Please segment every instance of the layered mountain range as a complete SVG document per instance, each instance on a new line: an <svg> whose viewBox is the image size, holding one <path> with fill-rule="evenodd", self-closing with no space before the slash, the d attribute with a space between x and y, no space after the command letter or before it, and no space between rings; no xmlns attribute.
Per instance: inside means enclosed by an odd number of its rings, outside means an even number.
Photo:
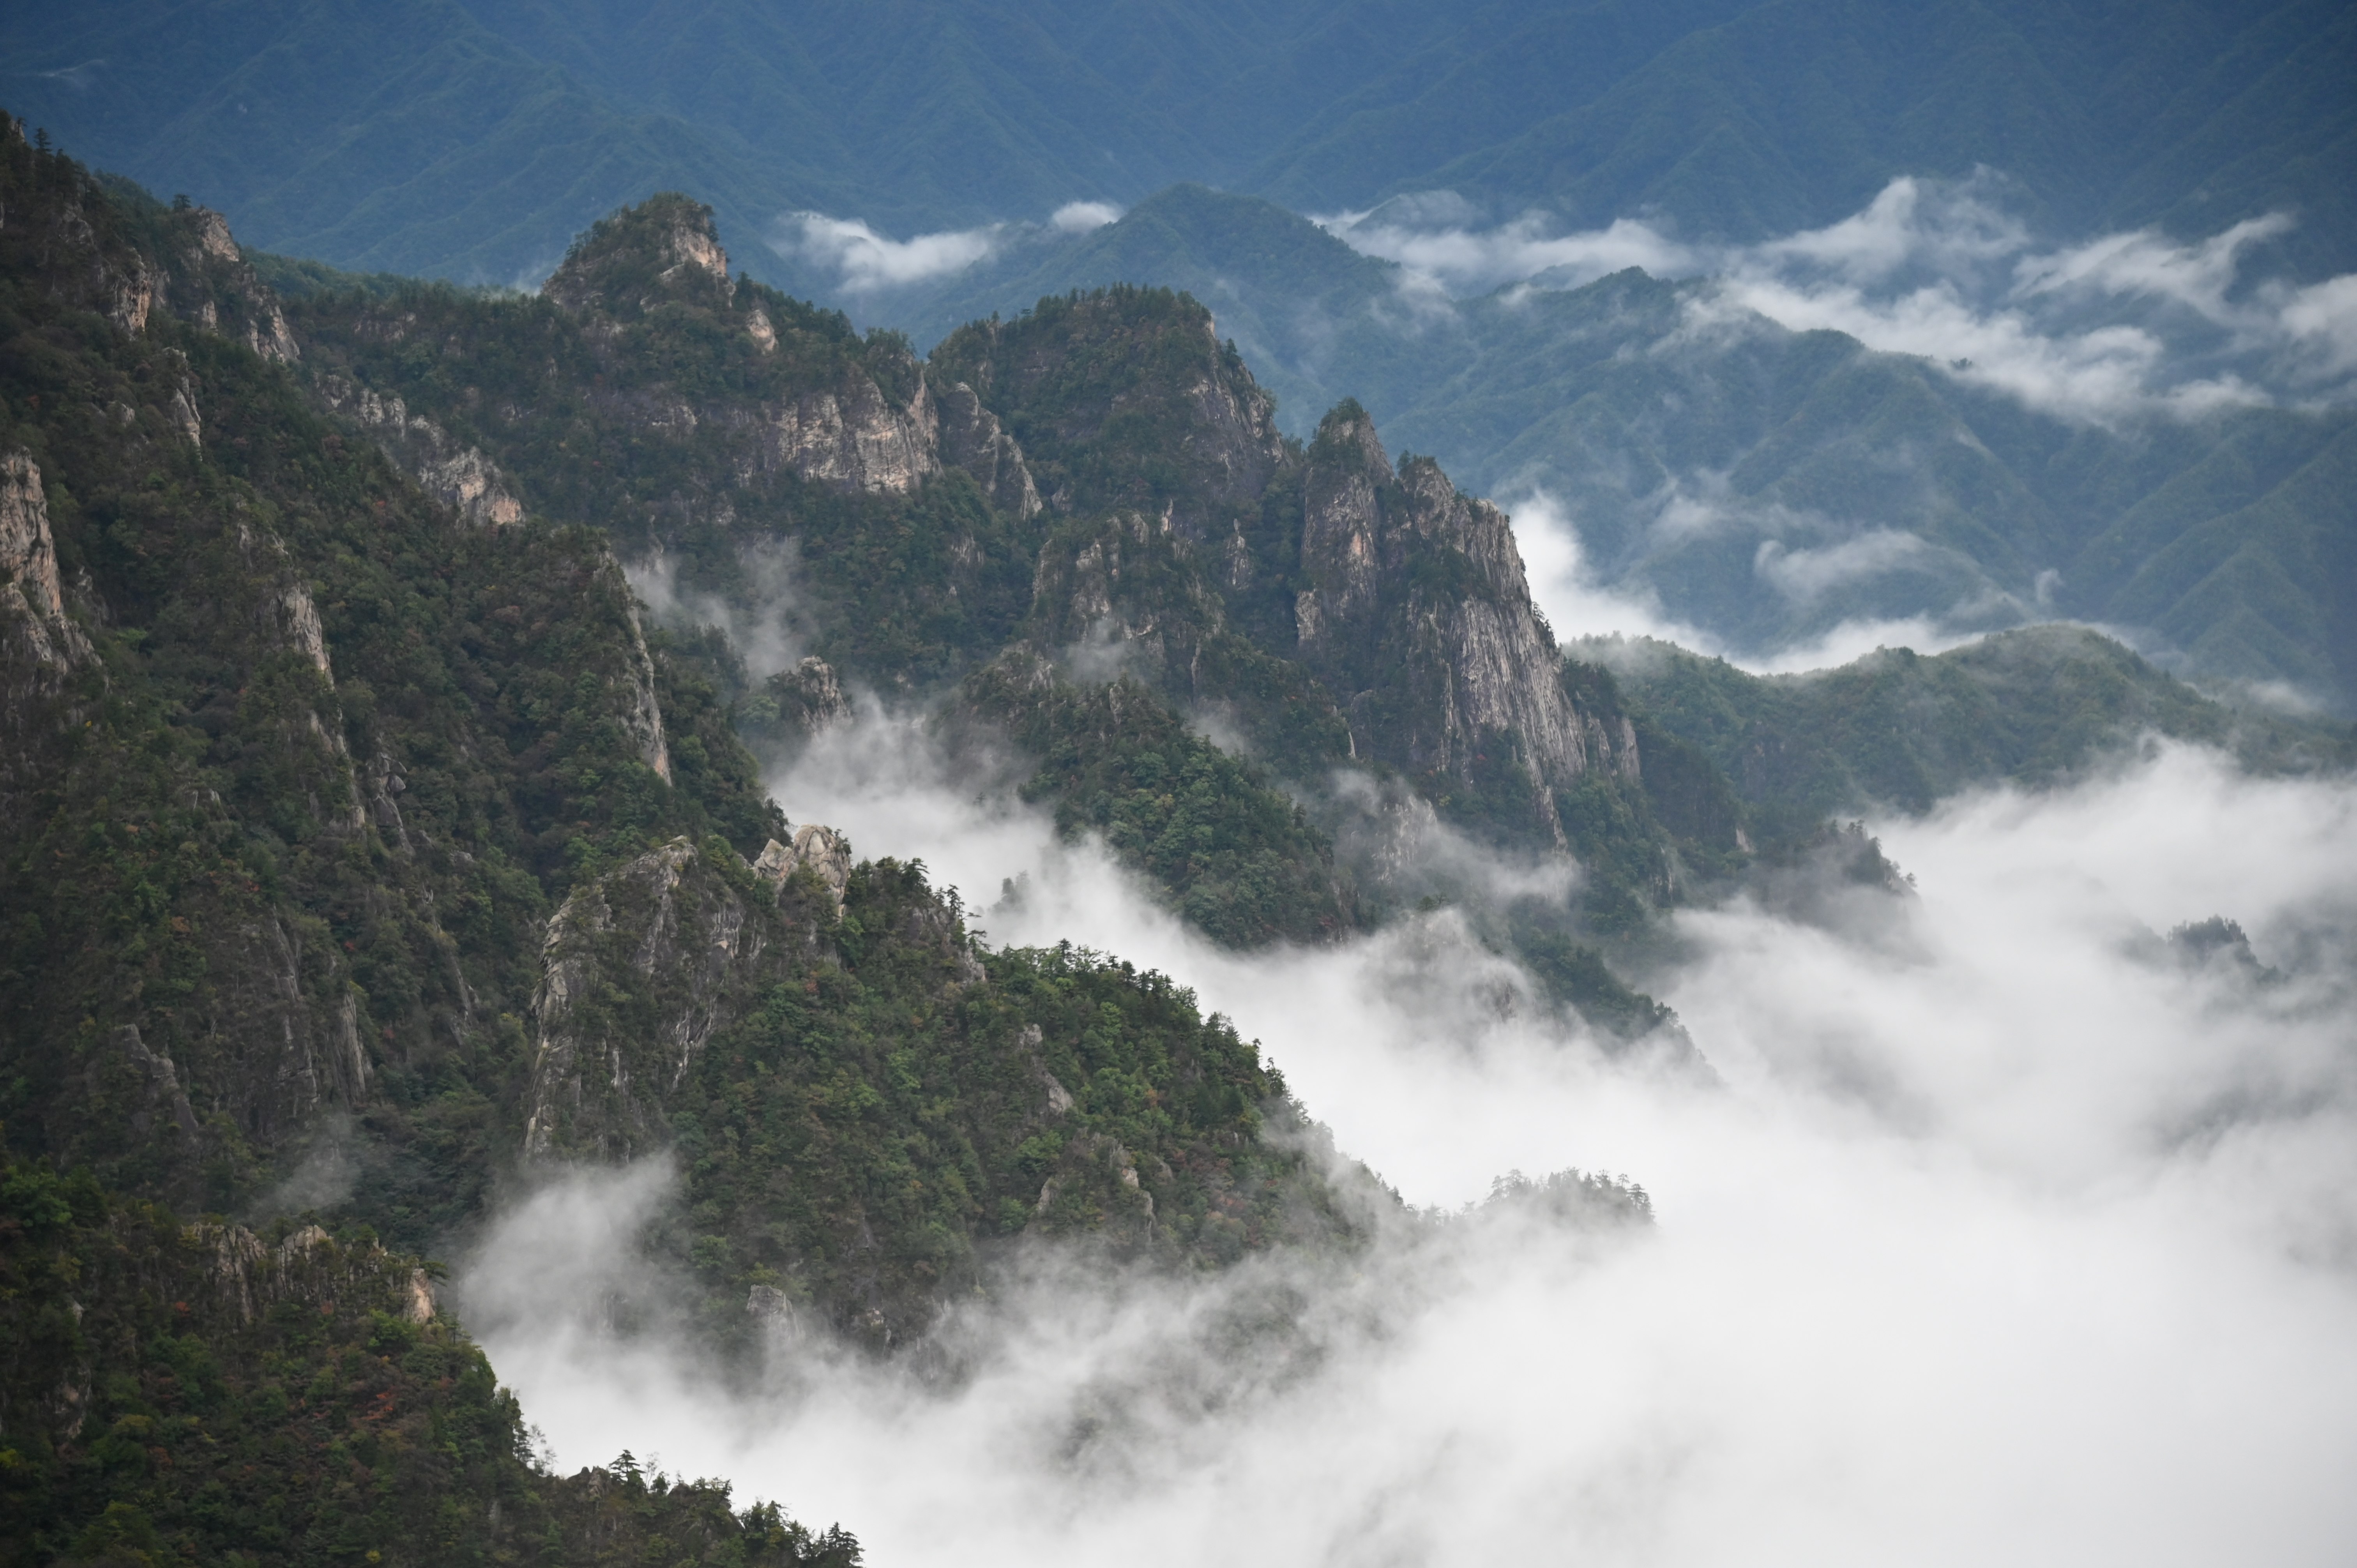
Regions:
<svg viewBox="0 0 2357 1568"><path fill-rule="evenodd" d="M894 235L1033 220L1076 200L1131 204L1176 181L1203 180L1309 212L1362 209L1396 195L1449 189L1501 219L1534 206L1580 228L1656 212L1695 237L1756 240L1845 218L1899 174L1962 178L1986 166L2021 181L2041 222L2072 235L2158 223L2190 240L2279 209L2302 211L2298 268L2313 280L2357 266L2357 213L2349 199L2351 18L2328 0L2253 6L2197 0L2164 4L1695 0L1413 7L1360 0L1010 6L987 1L774 8L625 0L566 6L428 0L390 7L323 0L265 8L173 6L159 0L102 0L0 17L0 91L35 124L156 189L201 191L266 248L360 268L496 282L543 274L595 217L665 188L690 189L715 204L737 259L771 282L811 286L763 243L797 210L865 221Z"/></svg>
<svg viewBox="0 0 2357 1568"><path fill-rule="evenodd" d="M1975 782L2064 778L2148 732L2238 746L2254 768L2346 767L2346 728L2231 712L2092 634L2027 636L1924 671L1895 659L1795 690L1659 649L1562 647L1534 602L1510 519L1424 456L1393 456L1347 398L1299 439L1200 302L1164 288L1080 291L950 331L928 354L733 271L709 207L664 194L599 220L530 297L330 274L282 298L216 213L100 179L10 123L0 153L0 693L13 743L0 767L0 1123L7 1141L7 1266L47 1294L17 1317L2 1400L13 1528L29 1556L227 1549L266 1527L319 1555L370 1535L387 1562L496 1551L512 1516L562 1562L626 1541L650 1561L691 1528L750 1561L843 1562L856 1545L620 1464L561 1484L538 1467L415 1254L462 1240L500 1198L574 1167L667 1156L682 1185L645 1240L662 1290L610 1305L618 1330L662 1328L744 1364L813 1333L880 1358L905 1353L1024 1247L1060 1247L1102 1267L1211 1272L1271 1250L1342 1256L1402 1217L1396 1197L1336 1155L1256 1047L1172 979L1082 947L994 948L973 934L963 894L771 799L764 771L888 707L917 716L977 781L1092 837L1207 938L1238 949L1335 940L1442 908L1528 978L1505 1004L1565 1010L1606 1053L1706 1077L1674 1017L1638 989L1668 910L1796 876L1906 896L1898 870L1835 818L1878 798L1917 808ZM348 1470L260 1493L197 1454L300 1418ZM1544 891L1491 886L1435 844L1580 871ZM1577 1222L1643 1219L1642 1190L1604 1183ZM1853 724L1863 686L1889 722Z"/></svg>
<svg viewBox="0 0 2357 1568"><path fill-rule="evenodd" d="M1088 233L1019 245L952 275L874 296L868 308L929 339L974 314L1023 310L1041 295L1129 280L1181 288L1208 302L1280 405L1280 425L1303 438L1337 397L1359 399L1394 441L1435 455L1459 481L1486 493L1542 499L1572 526L1586 579L1754 657L1804 645L1847 623L1916 622L1918 634L1957 636L2064 617L2114 628L2186 674L2274 687L2337 712L2357 700L2357 564L2346 498L2357 423L2329 397L2235 395L2207 410L2042 405L1969 360L1873 349L1848 332L1780 324L1712 277L1665 278L1631 266L1589 279L1543 275L1449 300L1407 266L1355 250L1342 236L1257 199L1181 186ZM2089 320L2115 333L2144 317L2096 314Z"/></svg>
<svg viewBox="0 0 2357 1568"><path fill-rule="evenodd" d="M1345 396L1473 491L1557 508L1577 537L1585 578L1741 657L1777 658L1885 623L1941 641L2063 616L2112 628L2179 672L2345 715L2357 703L2357 570L2348 554L2350 185L2352 22L2332 5L2001 7L1738 0L1663 6L1131 5L1111 13L935 2L894 12L612 4L585 9L441 4L367 9L331 0L221 15L116 0L3 20L12 101L80 149L158 189L198 189L263 245L347 268L536 288L591 220L664 188L694 192L752 276L931 345L965 321L1081 287L1168 285L1207 303L1300 440ZM1824 262L1781 312L1720 274ZM1915 200L1973 211L1963 228L1901 238L1875 227Z"/></svg>

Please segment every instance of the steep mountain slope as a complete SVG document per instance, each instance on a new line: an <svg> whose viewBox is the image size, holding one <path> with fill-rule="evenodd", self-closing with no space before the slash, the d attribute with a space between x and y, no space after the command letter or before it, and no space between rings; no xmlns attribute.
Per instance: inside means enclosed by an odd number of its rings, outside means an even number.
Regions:
<svg viewBox="0 0 2357 1568"><path fill-rule="evenodd" d="M896 336L871 335L726 273L703 209L667 197L600 224L531 303L475 298L429 288L313 295L296 303L315 383L336 407L381 408L380 440L430 478L413 432L422 418L449 449L479 450L526 510L597 518L678 602L724 605L738 625L773 624L824 673L916 699L968 678L955 709L1011 734L1046 765L1031 785L1071 830L1103 829L1217 936L1244 943L1346 929L1359 898L1328 837L1276 784L1324 797L1338 764L1403 769L1450 821L1546 848L1567 843L1558 795L1589 768L1634 804L1613 831L1651 844L1652 891L1667 895L1667 838L1647 817L1631 738L1588 724L1559 676L1501 518L1458 497L1428 465L1396 483L1380 449L1351 496L1323 494L1331 462L1281 437L1268 400L1198 305L1168 292L1114 289L952 333L920 367ZM1183 712L1225 714L1250 746L1249 761L1184 735ZM806 672L770 666L741 675L781 712ZM1103 706L1088 690L1117 664L1144 700ZM1372 575L1345 560L1355 534L1385 542ZM1322 593L1332 596L1333 638L1315 635ZM1524 762L1526 725L1544 756Z"/></svg>
<svg viewBox="0 0 2357 1568"><path fill-rule="evenodd" d="M464 1211L480 1190L490 1153L477 1135L520 1045L512 1025L533 984L528 937L567 881L657 831L729 832L756 850L775 822L713 705L651 660L619 569L594 536L535 524L491 532L463 527L306 406L285 366L200 324L223 318L221 290L257 306L251 278L208 249L211 214L128 211L18 136L8 139L7 501L14 543L39 589L9 627L12 760L1 869L10 916L4 1008L10 1134L191 1201L242 1203L342 1118L373 1175L371 1219L414 1240Z"/></svg>
<svg viewBox="0 0 2357 1568"><path fill-rule="evenodd" d="M394 1564L674 1563L683 1542L696 1542L703 1561L794 1568L851 1568L861 1560L856 1540L836 1528L817 1535L765 1504L737 1511L725 1486L645 1476L626 1452L616 1465L560 1478L536 1461L521 1410L460 1327L436 1311L427 1267L381 1249L369 1235L281 1223L263 1234L212 1221L189 1227L167 1208L105 1190L87 1176L0 1160L0 1288L11 1308L0 1323L0 1422L9 1462L0 1469L0 1562L304 1563L358 1559Z"/></svg>
<svg viewBox="0 0 2357 1568"><path fill-rule="evenodd" d="M19 7L0 24L0 93L93 157L157 188L197 193L264 244L351 266L500 281L544 270L592 217L664 187L710 200L756 274L807 286L751 248L782 213L807 209L866 220L896 234L1045 218L1073 199L1137 200L1176 180L1205 179L1313 211L1367 206L1397 192L1455 188L1501 218L1533 205L1584 226L1650 210L1692 235L1755 239L1844 217L1892 176L2004 171L2062 231L2160 221L2188 238L2279 208L2304 213L2290 252L2306 277L2357 266L2357 213L2346 193L2353 113L2342 90L2357 43L2345 7L2316 0L2253 7L2213 1L1899 4L1887 0L1683 0L1674 5L1512 0L1436 9L1374 0L1166 0L1106 7L969 0L801 6L789 23L747 0L694 6L640 0L583 7L414 0L392 9L327 0L269 7L104 0L70 7Z"/></svg>
<svg viewBox="0 0 2357 1568"><path fill-rule="evenodd" d="M5 400L0 649L11 734L0 862L9 922L0 983L0 1072L10 1144L184 1207L266 1214L326 1205L410 1247L455 1234L522 1158L644 1155L728 1120L745 1159L702 1165L662 1237L710 1293L709 1333L742 1337L754 1283L827 1322L906 1335L977 1275L976 1243L1024 1230L1120 1234L1130 1250L1180 1260L1350 1232L1306 1155L1262 1143L1260 1117L1296 1115L1252 1048L1165 981L1090 955L975 952L955 907L909 868L860 865L823 828L791 833L695 667L646 637L606 535L525 515L519 479L451 426L317 364L210 212L127 204L17 134L0 146L1 398ZM705 431L717 472L841 500L834 487L905 499L941 432L906 350L875 346L905 401L888 402L839 321L737 296L701 211L659 205L587 238L556 291L613 342L678 321L762 392L761 365L799 366L761 424ZM560 404L556 442L673 422L678 405L585 371ZM614 492L592 456L585 489L619 500L655 495L628 466ZM968 403L963 450L986 468L988 416ZM410 355L426 321L396 314L381 340ZM1016 521L987 504L966 474L952 484L966 515ZM805 1208L788 1218L770 1189L785 1167ZM748 1076L807 1099L746 1100ZM517 329L574 319L552 301ZM734 1264L692 1239L737 1237Z"/></svg>

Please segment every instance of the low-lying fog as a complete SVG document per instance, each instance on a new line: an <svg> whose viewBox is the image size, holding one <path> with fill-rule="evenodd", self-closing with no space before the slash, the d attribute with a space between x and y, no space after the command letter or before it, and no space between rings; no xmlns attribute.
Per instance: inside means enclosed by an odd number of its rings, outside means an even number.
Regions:
<svg viewBox="0 0 2357 1568"><path fill-rule="evenodd" d="M1590 1237L1501 1218L1297 1281L1295 1353L1273 1360L1209 1322L1225 1302L1267 1289L1275 1261L1191 1284L1089 1283L1051 1271L960 1332L977 1372L951 1393L812 1348L777 1387L722 1390L661 1350L598 1338L575 1317L665 1181L660 1165L561 1185L505 1218L461 1284L468 1318L566 1468L634 1453L856 1530L881 1568L942 1563L2346 1563L2357 1542L2357 792L2335 784L2244 781L2206 754L2167 748L2116 777L2053 797L1976 796L1928 819L1872 824L1921 889L1911 904L1866 897L1830 929L1734 908L1678 917L1690 961L1659 983L1720 1081L1608 1062L1527 1006L1501 1014L1496 964L1464 947L1446 913L1333 950L1240 956L1210 949L1164 916L1094 847L1060 848L1039 814L975 802L937 772L913 730L871 713L772 783L791 817L845 829L859 854L917 857L965 893L994 945L1071 940L1173 972L1262 1043L1311 1112L1415 1205L1458 1208L1510 1168L1624 1171L1653 1195L1652 1232ZM2240 919L2272 979L2224 957L2190 968L2157 935L2217 913ZM1030 879L1021 908L991 908L1018 874Z"/></svg>

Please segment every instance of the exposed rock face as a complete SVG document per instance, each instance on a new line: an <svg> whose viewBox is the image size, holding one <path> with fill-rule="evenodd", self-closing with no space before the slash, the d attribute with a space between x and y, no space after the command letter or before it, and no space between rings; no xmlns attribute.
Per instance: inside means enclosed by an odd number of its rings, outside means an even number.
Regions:
<svg viewBox="0 0 2357 1568"><path fill-rule="evenodd" d="M80 626L67 615L41 473L28 453L19 450L0 456L0 655L9 671L4 696L12 703L36 693L55 694L66 672L92 659L91 645Z"/></svg>
<svg viewBox="0 0 2357 1568"><path fill-rule="evenodd" d="M549 924L544 945L544 974L533 1008L536 1042L524 1151L533 1157L570 1152L619 1159L659 1146L667 1140L662 1108L711 1035L727 1023L761 979L778 970L784 925L776 909L749 901L683 836L576 888Z"/></svg>
<svg viewBox="0 0 2357 1568"><path fill-rule="evenodd" d="M178 372L169 402L166 406L167 416L190 446L201 447L202 443L202 421L197 400L197 389L192 371L184 353L178 349L169 349L167 353L175 363Z"/></svg>
<svg viewBox="0 0 2357 1568"><path fill-rule="evenodd" d="M810 870L826 889L834 916L841 917L852 864L849 843L832 828L813 824L797 831L791 848L770 840L752 866L757 876L782 894L788 880L803 868Z"/></svg>
<svg viewBox="0 0 2357 1568"><path fill-rule="evenodd" d="M187 237L184 257L185 270L200 286L178 291L188 296L182 314L204 327L242 339L260 356L285 364L299 360L301 351L279 301L245 261L223 215L200 206L175 216Z"/></svg>
<svg viewBox="0 0 2357 1568"><path fill-rule="evenodd" d="M113 279L113 289L103 313L118 328L134 337L144 334L156 297L156 277L144 265Z"/></svg>
<svg viewBox="0 0 2357 1568"><path fill-rule="evenodd" d="M156 1136L157 1118L164 1117L193 1144L199 1135L199 1128L170 1058L151 1052L145 1044L136 1026L125 1025L113 1030L111 1042L145 1085L148 1105L132 1114L132 1131L144 1136Z"/></svg>
<svg viewBox="0 0 2357 1568"><path fill-rule="evenodd" d="M872 378L855 370L833 391L813 392L767 411L763 467L791 471L804 480L855 493L906 494L940 471L938 421L921 378L907 409L891 407Z"/></svg>
<svg viewBox="0 0 2357 1568"><path fill-rule="evenodd" d="M340 1246L320 1226L307 1225L290 1232L274 1248L243 1226L207 1224L197 1227L191 1238L203 1251L220 1306L242 1323L249 1323L281 1301L325 1302L356 1291L388 1296L410 1323L430 1322L437 1310L433 1284L422 1270L404 1263L374 1243Z"/></svg>
<svg viewBox="0 0 2357 1568"><path fill-rule="evenodd" d="M477 447L459 444L433 421L410 412L399 395L384 396L337 376L322 376L316 385L323 403L369 433L396 466L414 476L422 489L454 510L469 523L498 527L521 521L525 511L506 475Z"/></svg>
<svg viewBox="0 0 2357 1568"><path fill-rule="evenodd" d="M1581 709L1561 684L1559 651L1533 604L1509 521L1494 506L1459 494L1428 458L1395 474L1364 411L1348 403L1329 415L1308 454L1300 561L1309 584L1295 603L1299 656L1336 691L1351 717L1355 752L1395 762L1414 774L1443 773L1469 779L1506 747L1534 787L1533 814L1552 832L1561 833L1550 793L1596 767L1636 779L1639 764L1635 737L1626 720L1609 727Z"/></svg>
<svg viewBox="0 0 2357 1568"><path fill-rule="evenodd" d="M711 208L677 194L664 193L602 220L583 236L543 285L541 294L573 313L598 310L619 316L636 315L670 299L726 303L735 297L727 257L717 240Z"/></svg>
<svg viewBox="0 0 2357 1568"><path fill-rule="evenodd" d="M793 668L772 675L765 686L767 695L777 705L779 723L791 733L805 739L838 724L848 723L854 715L836 672L824 660L807 656Z"/></svg>
<svg viewBox="0 0 2357 1568"><path fill-rule="evenodd" d="M568 1147L621 1158L662 1142L658 1100L719 1021L714 1004L724 989L745 932L746 906L699 865L695 846L683 837L576 889L549 924L544 945L544 977L533 1004L537 1046L525 1149L533 1156ZM599 990L616 960L643 982L681 990L658 1039L637 1038L601 1013Z"/></svg>
<svg viewBox="0 0 2357 1568"><path fill-rule="evenodd" d="M964 469L998 507L1027 520L1040 511L1042 503L1018 444L1005 431L999 419L983 405L970 386L958 381L939 395L939 451L942 463Z"/></svg>
<svg viewBox="0 0 2357 1568"><path fill-rule="evenodd" d="M852 866L849 843L831 829L802 826L790 847L772 839L756 862L724 868L684 836L576 887L549 923L543 947L543 977L532 1007L537 1047L527 1103L526 1156L574 1154L621 1159L668 1142L664 1108L708 1040L818 943L824 927L840 917ZM970 953L963 963L978 979Z"/></svg>
<svg viewBox="0 0 2357 1568"><path fill-rule="evenodd" d="M1123 510L1092 528L1069 525L1041 551L1034 578L1034 623L1040 641L1061 651L1076 676L1103 680L1125 669L1152 682L1187 690L1206 641L1224 629L1224 607L1189 564L1193 553L1168 517Z"/></svg>
<svg viewBox="0 0 2357 1568"><path fill-rule="evenodd" d="M637 744L642 760L667 784L673 779L668 745L655 688L654 670L634 598L630 601L629 619L631 637L630 682L623 712L624 725Z"/></svg>

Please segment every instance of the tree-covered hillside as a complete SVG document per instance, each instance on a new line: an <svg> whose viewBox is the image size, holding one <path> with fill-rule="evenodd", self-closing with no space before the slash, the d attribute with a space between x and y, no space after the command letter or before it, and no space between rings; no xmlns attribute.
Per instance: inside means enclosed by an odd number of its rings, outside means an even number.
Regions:
<svg viewBox="0 0 2357 1568"><path fill-rule="evenodd" d="M1030 1225L1091 1228L1112 1213L1039 1205L1037 1141L1126 1139L1153 1171L1192 1169L1198 1140L1217 1146L1221 1190L1284 1187L1307 1213L1317 1181L1296 1159L1262 1169L1253 1130L1282 1084L1165 983L1090 959L975 955L953 904L910 868L859 869L835 840L788 829L697 663L646 635L608 532L524 514L481 451L340 377L321 338L303 345L211 213L136 203L16 134L0 145L2 482L10 581L0 596L11 748L1 818L0 1108L11 1145L195 1211L273 1212L322 1201L408 1248L450 1237L481 1213L493 1181L528 1151L574 1147L552 1132L567 1050L623 1017L643 1036L716 1040L699 1092L727 1101L749 1058L727 1031L771 1018L765 1058L832 1055L818 1102L776 1112L796 1125L852 1118L802 1178L830 1197L826 1230L762 1230L768 1166L695 1201L705 1229L770 1237L729 1273L741 1319L748 1268L838 1323L881 1308L895 1325L922 1322L952 1253ZM904 398L921 387L906 351L757 289L737 299L723 267L665 279L639 263L707 238L662 206L591 233L576 253L571 302L709 397L791 391L836 413L878 373ZM389 350L443 372L452 342L436 306L488 325L469 351L544 378L549 462L516 446L520 472L579 476L549 507L659 529L643 507L716 471L650 462L643 421L670 406L595 367L569 309L425 294L393 300ZM610 934L630 926L638 890L683 871L759 941L679 992ZM903 568L907 607L872 601L846 661L864 673L938 680L980 657L963 619L929 635L963 578ZM963 472L900 505L848 501L811 484L854 552L907 549L953 575L965 560L939 517L1017 528ZM971 1036L986 1018L990 1048L1064 1074L1070 1120L1033 1084L1019 1107L989 1112ZM889 1148L933 1197L888 1214L864 1163ZM879 1284L842 1260L844 1227L888 1256L933 1258ZM636 1139L582 1145L610 1156L668 1145L670 1104L639 1104ZM1191 1249L1200 1203L1148 1183L1164 1196L1163 1244ZM937 1019L935 1066L911 1067L910 1013ZM646 305L644 290L694 294L735 323L736 339L679 300ZM834 871L833 897L784 897L808 865ZM1095 994L1070 1018L1038 963ZM1105 1024L1124 1005L1199 1048ZM1131 1095L1181 1095L1164 1120L1132 1123ZM942 1102L963 1106L954 1134L930 1123Z"/></svg>
<svg viewBox="0 0 2357 1568"><path fill-rule="evenodd" d="M0 1563L97 1564L522 1564L855 1568L862 1555L848 1531L811 1532L769 1503L736 1509L725 1484L647 1474L626 1451L614 1466L560 1477L542 1464L520 1407L463 1331L434 1305L433 1265L385 1251L363 1227L339 1234L283 1220L259 1233L213 1220L192 1225L168 1208L106 1189L90 1176L0 1158Z"/></svg>
<svg viewBox="0 0 2357 1568"><path fill-rule="evenodd" d="M1611 668L1631 701L1724 771L1768 832L1800 832L1831 817L1863 811L1922 811L1967 789L2009 782L2031 790L2068 783L2115 760L2129 745L2155 737L2219 747L2257 773L2344 770L2357 760L2357 731L2347 725L2294 718L2256 709L2227 710L2147 665L2122 645L2079 627L2047 626L1998 634L1933 657L1889 648L1842 667L1804 675L1760 677L1648 639L1587 639L1574 650Z"/></svg>

